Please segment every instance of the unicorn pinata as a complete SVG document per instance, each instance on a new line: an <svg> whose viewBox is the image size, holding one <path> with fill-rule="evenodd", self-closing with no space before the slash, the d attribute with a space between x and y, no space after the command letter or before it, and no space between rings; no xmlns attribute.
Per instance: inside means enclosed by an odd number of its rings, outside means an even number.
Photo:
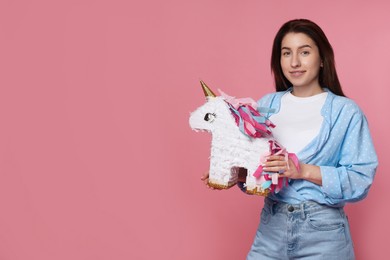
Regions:
<svg viewBox="0 0 390 260"><path fill-rule="evenodd" d="M275 154L284 155L286 159L291 158L298 168L298 161L295 155L287 153L285 149L274 140L271 132L271 128L275 127L263 113L268 115L273 112L271 109L263 108L257 109L257 103L253 100L249 98L237 99L226 94L219 90L221 96L216 96L202 80L201 85L207 100L204 104L191 113L189 121L191 128L196 131L206 131L212 134L209 178L208 185L218 189L227 189L237 184L239 168L245 168L247 171L246 181L244 184L247 193L266 196L271 192L279 192L284 185L288 185L288 179L270 172L264 172L262 168L262 163L265 162L267 156Z"/></svg>

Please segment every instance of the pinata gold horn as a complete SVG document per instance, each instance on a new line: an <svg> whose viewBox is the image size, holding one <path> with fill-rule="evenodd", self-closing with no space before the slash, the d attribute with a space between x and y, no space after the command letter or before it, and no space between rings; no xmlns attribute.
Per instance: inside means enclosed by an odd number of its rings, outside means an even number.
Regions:
<svg viewBox="0 0 390 260"><path fill-rule="evenodd" d="M210 88L201 80L200 81L201 85L204 93L206 97L216 97L216 96Z"/></svg>

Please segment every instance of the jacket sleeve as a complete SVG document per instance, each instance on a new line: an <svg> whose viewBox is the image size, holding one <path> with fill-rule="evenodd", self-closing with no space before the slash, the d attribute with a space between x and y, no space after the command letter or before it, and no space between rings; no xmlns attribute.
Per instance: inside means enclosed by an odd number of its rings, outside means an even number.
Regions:
<svg viewBox="0 0 390 260"><path fill-rule="evenodd" d="M339 149L333 150L338 152L335 167L331 166L320 166L322 178L322 191L326 200L330 205L334 205L347 202L356 202L366 197L369 189L373 181L378 163L377 157L369 130L367 121L360 109L356 109L352 115L342 116L337 120L350 121L345 127L334 129L335 133L329 142L336 140L332 145L339 145Z"/></svg>

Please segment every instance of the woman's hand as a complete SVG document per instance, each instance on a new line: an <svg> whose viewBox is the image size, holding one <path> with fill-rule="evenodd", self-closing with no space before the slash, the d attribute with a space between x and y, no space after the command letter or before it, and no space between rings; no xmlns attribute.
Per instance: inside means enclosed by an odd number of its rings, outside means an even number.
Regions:
<svg viewBox="0 0 390 260"><path fill-rule="evenodd" d="M267 157L267 161L263 165L263 170L270 172L278 173L280 177L286 177L292 179L304 179L319 185L322 185L322 177L320 167L315 165L303 164L301 163L299 164L300 170L298 170L293 161L289 158L287 162L284 156L272 155Z"/></svg>
<svg viewBox="0 0 390 260"><path fill-rule="evenodd" d="M288 159L286 162L285 156L276 155L272 155L265 158L267 159L265 163L263 165L263 170L267 172L270 172L277 173L282 177L287 177L291 179L300 179L303 177L301 173L298 170L291 159Z"/></svg>

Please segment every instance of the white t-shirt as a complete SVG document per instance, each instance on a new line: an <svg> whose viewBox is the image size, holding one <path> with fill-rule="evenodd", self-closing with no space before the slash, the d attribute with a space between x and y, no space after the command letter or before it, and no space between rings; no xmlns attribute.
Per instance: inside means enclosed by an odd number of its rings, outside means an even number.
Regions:
<svg viewBox="0 0 390 260"><path fill-rule="evenodd" d="M272 131L274 138L291 153L298 153L316 137L320 130L323 120L321 113L321 110L328 94L327 91L310 97L297 97L291 94L291 92L288 92L282 96L281 101L280 111L270 117L271 122L277 126L271 130Z"/></svg>

